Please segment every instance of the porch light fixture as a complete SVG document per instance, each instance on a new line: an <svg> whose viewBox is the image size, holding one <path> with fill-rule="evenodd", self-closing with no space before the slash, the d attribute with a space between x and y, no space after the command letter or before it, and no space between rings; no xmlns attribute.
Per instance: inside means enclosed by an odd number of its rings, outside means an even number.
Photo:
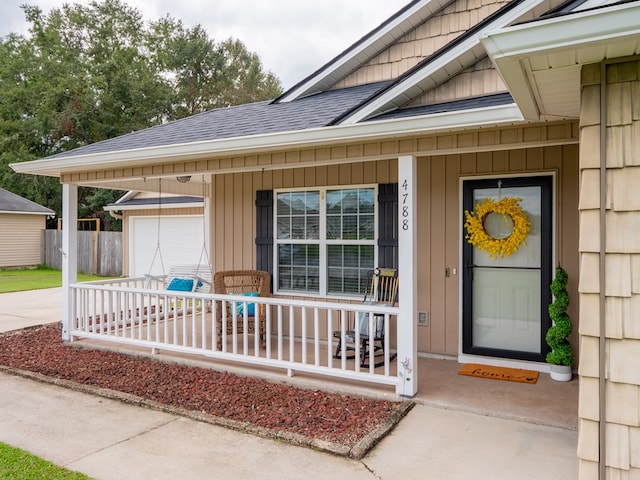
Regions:
<svg viewBox="0 0 640 480"><path fill-rule="evenodd" d="M176 177L176 180L181 183L186 183L190 181L191 177L192 176L180 176Z"/></svg>

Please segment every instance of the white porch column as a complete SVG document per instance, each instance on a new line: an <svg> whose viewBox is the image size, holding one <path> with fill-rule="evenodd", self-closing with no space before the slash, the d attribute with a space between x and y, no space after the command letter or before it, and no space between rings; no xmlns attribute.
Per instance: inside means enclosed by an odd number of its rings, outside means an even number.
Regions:
<svg viewBox="0 0 640 480"><path fill-rule="evenodd" d="M211 228L212 218L212 210L213 188L212 182L213 180L213 175L209 174L204 176L205 186L203 193L203 204L204 226L204 235L207 252L207 257L209 260L210 267L212 270L212 275L215 271L215 268L212 263L212 258L214 258L214 252L212 251L213 239L212 237L213 233L213 229Z"/></svg>
<svg viewBox="0 0 640 480"><path fill-rule="evenodd" d="M77 282L77 254L78 250L77 227L77 211L78 189L77 185L71 184L63 184L62 215L63 220L62 237L62 281L63 293L62 316L62 337L63 341L68 341L72 339L70 333L73 320L73 294L71 290L70 285Z"/></svg>
<svg viewBox="0 0 640 480"><path fill-rule="evenodd" d="M401 396L412 397L417 393L417 269L416 265L417 249L416 206L416 158L412 156L400 156L398 160L398 232L399 312L397 325L398 384L396 393Z"/></svg>

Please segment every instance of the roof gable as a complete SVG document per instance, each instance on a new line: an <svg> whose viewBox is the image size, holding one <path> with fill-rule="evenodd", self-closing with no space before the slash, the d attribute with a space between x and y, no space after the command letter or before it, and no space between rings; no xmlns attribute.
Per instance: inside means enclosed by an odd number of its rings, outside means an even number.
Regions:
<svg viewBox="0 0 640 480"><path fill-rule="evenodd" d="M426 57L414 67L403 74L373 98L347 112L337 123L351 124L403 107L427 92L436 88L475 64L487 54L480 40L487 32L496 30L515 23L535 18L554 6L551 0L513 0L444 46Z"/></svg>
<svg viewBox="0 0 640 480"><path fill-rule="evenodd" d="M414 0L380 25L306 78L302 80L280 96L275 102L289 102L302 97L330 89L371 59L387 48L398 39L414 29L455 0Z"/></svg>

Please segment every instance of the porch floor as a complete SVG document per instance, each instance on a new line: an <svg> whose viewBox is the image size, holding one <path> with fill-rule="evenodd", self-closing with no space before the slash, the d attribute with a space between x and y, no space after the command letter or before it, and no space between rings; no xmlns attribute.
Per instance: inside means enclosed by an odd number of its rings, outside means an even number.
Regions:
<svg viewBox="0 0 640 480"><path fill-rule="evenodd" d="M536 384L528 384L464 376L456 374L462 365L454 359L420 357L418 361L418 391L413 400L422 404L483 415L576 430L578 425L578 380L576 376L569 382L559 382L552 380L548 374L541 373ZM232 372L240 375L253 376L272 381L286 383L304 388L314 388L329 391L393 399L397 398L394 387L369 384L350 380L334 379L306 373L296 373L290 377L284 370L239 364L167 351L152 354L149 349L119 344L114 344L84 339L74 343L91 348L99 348L137 354L161 360ZM397 360L391 363L394 372Z"/></svg>

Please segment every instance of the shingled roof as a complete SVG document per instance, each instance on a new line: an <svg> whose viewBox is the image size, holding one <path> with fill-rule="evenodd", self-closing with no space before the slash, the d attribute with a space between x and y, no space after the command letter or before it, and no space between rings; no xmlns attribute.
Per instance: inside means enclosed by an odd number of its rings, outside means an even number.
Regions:
<svg viewBox="0 0 640 480"><path fill-rule="evenodd" d="M365 101L387 86L391 82L379 82L354 87L332 90L284 103L275 103L266 101L212 110L171 122L92 144L54 155L47 158L67 157L141 148L171 145L290 131L295 131L326 126L343 113Z"/></svg>
<svg viewBox="0 0 640 480"><path fill-rule="evenodd" d="M31 214L54 215L54 211L41 205L1 188L0 189L0 213L14 213Z"/></svg>
<svg viewBox="0 0 640 480"><path fill-rule="evenodd" d="M29 166L17 164L11 166L18 172L59 176L63 168L71 171L93 162L108 163L112 168L119 163L162 161L180 155L182 159L217 153L247 152L299 145L321 144L361 136L391 136L412 131L432 131L448 127L457 128L472 124L520 121L524 118L514 96L508 93L491 94L416 107L413 101L448 81L460 72L470 68L487 55L481 39L487 32L542 15L549 2L542 0L519 0L507 3L397 77L389 80L336 89L339 81L355 71L383 49L449 4L449 0L413 0L396 14L310 76L275 100L217 109L56 154L33 162ZM583 0L570 0L573 7ZM585 0L591 2L613 0Z"/></svg>

